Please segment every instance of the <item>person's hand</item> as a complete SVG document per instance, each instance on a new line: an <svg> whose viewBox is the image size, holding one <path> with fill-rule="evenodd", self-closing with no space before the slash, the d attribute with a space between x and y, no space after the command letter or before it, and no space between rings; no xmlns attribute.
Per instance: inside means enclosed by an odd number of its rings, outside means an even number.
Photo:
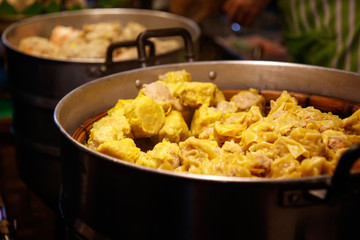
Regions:
<svg viewBox="0 0 360 240"><path fill-rule="evenodd" d="M262 53L259 59L264 60L266 60L288 61L288 55L287 48L284 46L276 42L274 42L268 39L261 36L256 35L252 35L244 38L248 43L251 47L261 47L262 51Z"/></svg>
<svg viewBox="0 0 360 240"><path fill-rule="evenodd" d="M224 5L223 3L222 7L225 13L230 20L238 23L241 25L248 26L252 24L256 18L266 7L269 4L270 0L225 0Z"/></svg>

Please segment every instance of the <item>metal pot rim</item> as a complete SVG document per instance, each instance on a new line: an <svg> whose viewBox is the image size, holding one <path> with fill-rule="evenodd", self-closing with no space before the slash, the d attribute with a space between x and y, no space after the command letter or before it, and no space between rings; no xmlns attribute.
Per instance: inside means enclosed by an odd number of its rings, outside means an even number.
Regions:
<svg viewBox="0 0 360 240"><path fill-rule="evenodd" d="M30 17L20 20L12 24L5 29L2 35L2 43L7 47L19 53L35 59L39 59L52 61L56 62L77 63L104 63L106 59L91 59L79 58L65 59L46 57L41 57L28 54L21 51L15 46L9 42L7 38L10 32L19 27L31 23L41 21L45 21L51 19L59 18L63 18L80 15L87 15L91 16L96 15L116 15L120 14L129 15L140 15L153 17L168 18L176 20L179 22L182 22L191 27L194 31L193 40L199 39L201 31L199 26L193 21L185 17L175 14L168 12L155 10L145 9L119 8L107 8L103 9L87 9L67 11L53 13L49 13ZM118 62L125 62L128 60L123 60L121 61L115 61Z"/></svg>

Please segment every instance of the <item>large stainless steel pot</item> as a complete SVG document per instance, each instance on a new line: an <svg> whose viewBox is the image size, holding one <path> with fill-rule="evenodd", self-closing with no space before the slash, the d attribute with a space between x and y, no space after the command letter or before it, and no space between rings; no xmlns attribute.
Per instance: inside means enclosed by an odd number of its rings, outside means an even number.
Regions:
<svg viewBox="0 0 360 240"><path fill-rule="evenodd" d="M190 72L194 81L212 81L222 89L242 89L251 87L259 89L286 90L335 97L360 103L360 75L338 70L288 63L234 61L212 61L190 63L170 64L123 72L102 78L83 85L69 93L56 105L54 116L55 121L61 133L62 189L60 205L66 223L79 238L94 239L265 239L273 240L284 239L349 239L353 236L357 236L357 227L360 222L360 172L348 174L350 165L360 154L360 146L355 145L351 151L340 160L341 164L334 176L311 177L298 179L257 179L196 175L159 170L136 165L107 156L89 149L74 139L72 135L80 125L95 115L112 107L119 98L135 98L141 84L151 82L157 79L158 75L170 71L185 69Z"/></svg>
<svg viewBox="0 0 360 240"><path fill-rule="evenodd" d="M57 102L68 92L80 85L95 79L112 73L140 67L142 63L137 59L118 62L108 61L104 59L72 60L63 60L43 58L29 55L19 51L17 46L21 38L33 35L49 37L53 28L58 24L80 28L85 24L119 20L124 24L130 21L135 21L142 24L151 29L183 28L190 34L192 43L196 46L200 36L200 30L196 23L186 18L169 13L151 10L135 9L87 9L89 10L72 11L42 15L26 19L13 24L4 31L2 38L5 48L6 69L10 81L13 100L14 112L12 127L17 139L17 159L20 175L26 184L32 189L47 203L56 209L60 182L60 163L59 136L53 120L53 111ZM184 49L180 49L161 55L155 56L155 65L164 63L184 61Z"/></svg>

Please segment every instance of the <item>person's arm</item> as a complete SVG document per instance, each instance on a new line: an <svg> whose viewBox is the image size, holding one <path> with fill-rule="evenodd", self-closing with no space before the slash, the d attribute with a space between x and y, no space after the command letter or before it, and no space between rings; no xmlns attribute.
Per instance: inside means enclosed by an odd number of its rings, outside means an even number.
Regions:
<svg viewBox="0 0 360 240"><path fill-rule="evenodd" d="M248 26L252 24L256 18L267 6L270 2L272 0L225 0L225 1L222 7L225 13L231 21L233 21L245 26Z"/></svg>
<svg viewBox="0 0 360 240"><path fill-rule="evenodd" d="M171 0L170 2L169 11L176 14L184 16L193 20L198 23L200 23L205 19L212 16L217 14L220 13L220 8L221 10L223 0Z"/></svg>

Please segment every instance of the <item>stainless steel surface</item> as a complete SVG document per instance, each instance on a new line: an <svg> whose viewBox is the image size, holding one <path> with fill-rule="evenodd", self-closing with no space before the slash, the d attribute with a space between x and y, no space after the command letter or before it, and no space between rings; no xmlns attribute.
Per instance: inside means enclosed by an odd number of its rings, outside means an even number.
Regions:
<svg viewBox="0 0 360 240"><path fill-rule="evenodd" d="M246 239L345 239L356 234L356 225L360 223L356 216L360 214L359 173L355 173L343 183L344 194L330 198L321 198L323 192L330 197L332 177L327 176L292 179L258 179L197 175L159 170L136 165L107 156L89 149L74 140L71 136L77 127L91 117L113 106L119 98L133 98L139 93L136 82L147 83L157 80L158 75L170 71L185 69L191 73L193 81L212 81L222 89L239 89L251 87L261 89L286 90L336 97L359 102L360 75L338 70L295 64L272 62L232 61L213 61L205 62L171 64L124 72L99 79L83 85L67 94L55 107L54 119L62 135L62 192L60 204L65 221L77 234L89 239L117 239L121 238L148 239L232 239L240 237Z"/></svg>
<svg viewBox="0 0 360 240"><path fill-rule="evenodd" d="M170 13L151 10L137 9L86 9L88 10L70 11L41 15L22 20L13 24L3 32L2 41L4 45L6 70L11 87L11 92L13 100L13 115L12 128L17 140L17 158L20 175L27 185L32 189L48 204L57 210L57 203L60 184L60 160L59 135L53 120L53 112L56 104L66 93L79 86L94 79L113 73L140 67L141 63L137 60L115 62L111 68L106 68L104 59L97 60L91 59L83 60L61 60L38 57L26 54L18 50L17 46L21 38L32 35L37 35L45 37L49 37L52 29L58 24L80 28L86 23L96 23L106 21L120 20L125 24L129 21L135 21L144 25L149 28L171 28L178 27L185 28L190 34L195 46L200 36L200 29L193 21ZM169 53L156 56L156 64L185 61L184 51L180 49ZM102 69L112 69L108 72L103 72Z"/></svg>

